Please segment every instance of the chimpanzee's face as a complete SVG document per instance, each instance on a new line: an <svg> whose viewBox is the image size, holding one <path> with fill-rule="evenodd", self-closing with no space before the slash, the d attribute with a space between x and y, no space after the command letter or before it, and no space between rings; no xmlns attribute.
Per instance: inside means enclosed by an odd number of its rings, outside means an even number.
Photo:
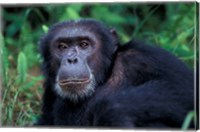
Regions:
<svg viewBox="0 0 200 132"><path fill-rule="evenodd" d="M116 50L115 41L116 39L113 34L113 32L108 29L101 24L97 22L92 20L86 21L74 21L65 23L61 23L57 25L53 26L41 42L42 54L44 58L45 71L49 78L49 74L55 78L55 90L61 97L70 99L76 102L78 99L87 97L93 94L95 90L95 86L104 83L109 75L108 70L111 65L112 61L112 56Z"/></svg>
<svg viewBox="0 0 200 132"><path fill-rule="evenodd" d="M99 52L100 44L98 38L91 32L81 27L76 27L76 29L72 27L66 27L68 28L61 29L57 34L52 40L51 45L51 50L52 56L60 62L60 67L58 70L56 80L56 84L55 88L59 95L70 98L74 100L78 99L80 97L88 96L92 94L94 91L95 83L95 79L93 73L94 66L91 62L95 62L95 56L99 56Z"/></svg>

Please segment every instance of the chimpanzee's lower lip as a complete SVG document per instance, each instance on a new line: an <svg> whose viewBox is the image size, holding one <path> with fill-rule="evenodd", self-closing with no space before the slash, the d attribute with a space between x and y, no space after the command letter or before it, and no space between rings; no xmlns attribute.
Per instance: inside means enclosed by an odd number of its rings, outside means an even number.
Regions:
<svg viewBox="0 0 200 132"><path fill-rule="evenodd" d="M76 84L74 85L79 84L85 84L90 82L90 79L72 79L68 80L61 80L59 81L59 85L63 86L67 85Z"/></svg>

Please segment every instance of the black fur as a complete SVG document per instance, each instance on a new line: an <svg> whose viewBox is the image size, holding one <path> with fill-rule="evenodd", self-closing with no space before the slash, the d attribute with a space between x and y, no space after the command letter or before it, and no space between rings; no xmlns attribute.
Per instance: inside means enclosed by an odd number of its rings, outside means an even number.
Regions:
<svg viewBox="0 0 200 132"><path fill-rule="evenodd" d="M59 97L54 91L55 78L56 72L59 66L59 62L54 62L54 67L50 64L54 61L49 50L49 45L52 36L56 35L56 33L60 28L75 23L72 21L58 24L49 30L51 31L41 40L41 52L44 60L43 67L45 78L44 86L45 90L43 98L43 103L42 114L36 125L44 125L48 126L52 125L56 126L60 125L67 126L95 126L108 127L112 126L119 127L151 127L156 128L167 127L180 128L188 111L194 110L194 82L193 73L186 67L184 63L168 52L160 48L145 44L135 41L131 41L123 46L119 46L116 53L111 52L115 43L119 43L111 37L108 29L100 23L94 20L86 20L88 19L79 21L79 22L89 28L93 27L95 31L92 32L99 34L103 44L102 53L101 64L96 72L95 77L98 81L96 85L96 92L90 97L75 102Z"/></svg>
<svg viewBox="0 0 200 132"><path fill-rule="evenodd" d="M140 127L145 128L149 127L156 128L164 128L168 127L175 128L180 128L188 112L194 110L194 81L192 72L186 67L184 63L179 60L174 56L160 48L144 44L136 41L132 41L127 44L121 47L118 52L119 54L120 60L124 69L123 73L124 73L122 81L118 83L114 90L106 85L101 88L104 90L100 91L105 95L97 96L95 101L92 101L92 105L88 109L89 113L90 123L95 126L107 126ZM134 49L132 53L128 54L126 52L131 49ZM193 123L190 127L194 127ZM120 69L114 69L117 70L122 70Z"/></svg>

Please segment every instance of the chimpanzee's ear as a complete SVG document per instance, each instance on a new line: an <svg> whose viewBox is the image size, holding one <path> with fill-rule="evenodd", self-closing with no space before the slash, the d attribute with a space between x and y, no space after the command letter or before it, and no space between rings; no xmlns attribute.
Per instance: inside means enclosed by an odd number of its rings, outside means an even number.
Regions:
<svg viewBox="0 0 200 132"><path fill-rule="evenodd" d="M115 42L114 43L116 44L114 50L115 52L117 50L120 43L119 40L118 35L115 29L113 28L111 28L110 31L113 36Z"/></svg>
<svg viewBox="0 0 200 132"><path fill-rule="evenodd" d="M115 29L113 28L111 28L110 31L116 39L118 39L118 35Z"/></svg>

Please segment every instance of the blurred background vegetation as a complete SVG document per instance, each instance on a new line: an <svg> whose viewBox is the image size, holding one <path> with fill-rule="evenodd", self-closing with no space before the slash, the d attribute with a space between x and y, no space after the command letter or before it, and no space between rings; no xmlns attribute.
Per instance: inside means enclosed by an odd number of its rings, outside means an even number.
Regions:
<svg viewBox="0 0 200 132"><path fill-rule="evenodd" d="M43 78L41 74L40 67L41 59L38 50L38 41L41 35L48 31L49 26L59 21L63 21L71 19L86 18L94 18L102 21L107 25L116 29L122 42L126 42L133 38L152 43L162 47L174 54L186 63L192 69L194 66L195 53L194 55L194 43L196 38L195 33L195 23L196 5L193 1L193 3L137 3L117 3L103 4L99 3L89 4L53 4L45 5L3 6L2 11L2 17L3 35L0 36L4 43L0 49L2 53L3 80L2 101L0 105L2 109L2 114L1 121L3 126L20 126L31 125L37 118L40 112L42 93L43 92L42 83ZM183 127L187 128L187 121Z"/></svg>

